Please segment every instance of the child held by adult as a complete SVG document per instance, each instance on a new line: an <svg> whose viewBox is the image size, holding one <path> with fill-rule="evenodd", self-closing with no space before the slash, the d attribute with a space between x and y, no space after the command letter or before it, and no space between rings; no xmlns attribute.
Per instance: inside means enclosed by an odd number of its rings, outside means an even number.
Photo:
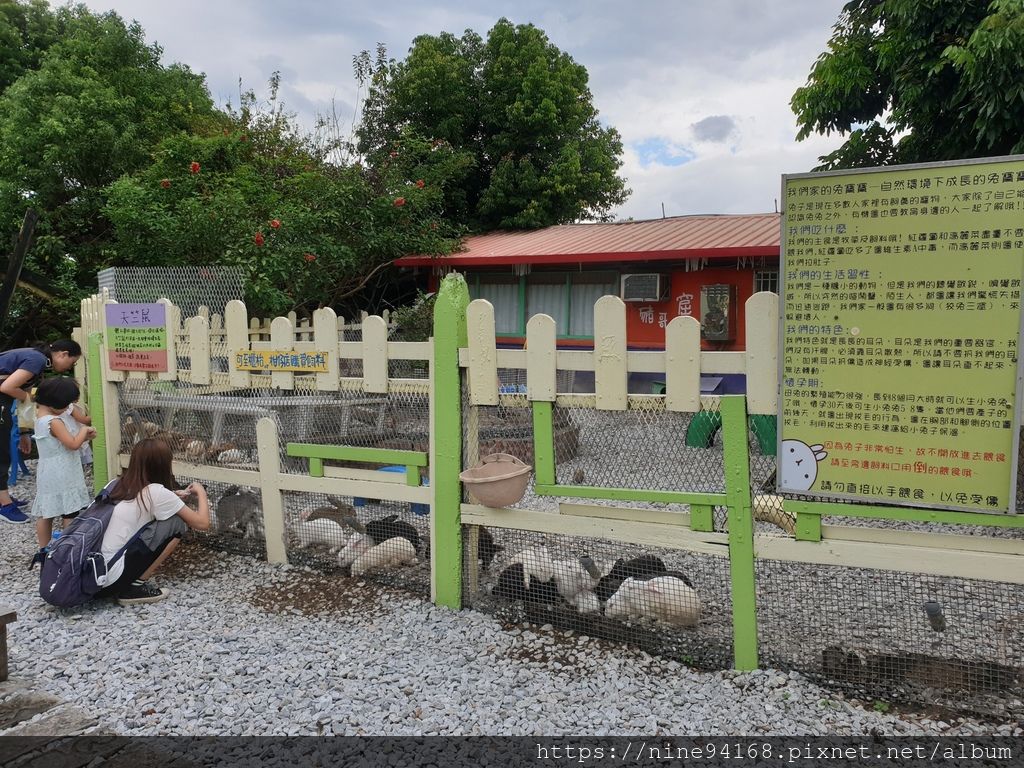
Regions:
<svg viewBox="0 0 1024 768"><path fill-rule="evenodd" d="M80 345L72 340L66 339L35 347L13 349L0 353L0 522L24 523L30 519L18 508L27 502L14 499L8 491L8 480L11 461L10 446L13 423L11 408L12 402L26 403L30 401L30 391L47 369L59 373L70 371L78 361L82 353Z"/></svg>
<svg viewBox="0 0 1024 768"><path fill-rule="evenodd" d="M36 520L36 534L39 551L34 555L29 567L43 560L52 535L54 519L58 517L70 518L89 505L93 499L86 485L79 449L97 433L92 427L83 427L73 436L62 416L70 405L79 398L80 392L76 381L68 377L57 377L44 380L37 386L35 397L36 406L35 437L39 458L37 466L36 493L30 513Z"/></svg>

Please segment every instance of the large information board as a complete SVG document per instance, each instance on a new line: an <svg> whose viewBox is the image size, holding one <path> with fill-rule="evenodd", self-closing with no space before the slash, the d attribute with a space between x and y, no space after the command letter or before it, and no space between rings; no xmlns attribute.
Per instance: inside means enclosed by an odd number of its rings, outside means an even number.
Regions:
<svg viewBox="0 0 1024 768"><path fill-rule="evenodd" d="M1015 512L1020 384L1018 345L1021 334L1021 279L1024 272L1024 156L960 162L784 176L781 272L779 490L812 496L848 498L869 502L985 512Z"/></svg>

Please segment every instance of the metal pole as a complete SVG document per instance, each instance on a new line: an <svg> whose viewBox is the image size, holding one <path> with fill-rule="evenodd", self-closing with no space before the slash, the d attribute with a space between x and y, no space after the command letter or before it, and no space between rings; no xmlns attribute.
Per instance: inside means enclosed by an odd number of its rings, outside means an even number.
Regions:
<svg viewBox="0 0 1024 768"><path fill-rule="evenodd" d="M35 226L38 220L38 215L34 209L29 208L25 213L24 220L7 267L2 286L0 286L0 334L6 326L9 307L20 276L26 255L31 245Z"/></svg>

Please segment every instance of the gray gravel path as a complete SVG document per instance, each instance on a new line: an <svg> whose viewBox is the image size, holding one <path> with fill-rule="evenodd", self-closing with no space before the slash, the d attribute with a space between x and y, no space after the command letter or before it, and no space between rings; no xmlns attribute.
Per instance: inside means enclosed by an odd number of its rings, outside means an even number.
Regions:
<svg viewBox="0 0 1024 768"><path fill-rule="evenodd" d="M828 734L972 734L985 732L1024 735L1019 724L985 725L968 720L932 721L921 715L884 713L855 706L793 672L706 673L604 641L533 627L504 630L493 617L471 611L452 612L397 591L356 580L209 550L196 542L187 542L157 580L173 594L161 603L125 609L107 601L64 612L45 605L37 595L38 575L25 570L34 545L31 525L0 527L0 560L8 578L5 600L17 609L19 618L10 631L11 678L97 713L101 728L125 735L508 734ZM26 495L26 484L19 484L16 495Z"/></svg>

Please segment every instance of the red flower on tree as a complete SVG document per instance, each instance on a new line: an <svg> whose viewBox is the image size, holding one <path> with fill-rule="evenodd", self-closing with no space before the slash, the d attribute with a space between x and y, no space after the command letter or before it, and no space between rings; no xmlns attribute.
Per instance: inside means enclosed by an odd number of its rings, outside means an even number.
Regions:
<svg viewBox="0 0 1024 768"><path fill-rule="evenodd" d="M393 204L396 207L400 207L405 205L406 201L404 197L398 197L394 199Z"/></svg>
<svg viewBox="0 0 1024 768"><path fill-rule="evenodd" d="M415 182L415 186L420 189L424 188L426 182L422 179L420 179Z"/></svg>
<svg viewBox="0 0 1024 768"><path fill-rule="evenodd" d="M199 163L195 161L190 163L190 173L195 174L199 173L201 167Z"/></svg>
<svg viewBox="0 0 1024 768"><path fill-rule="evenodd" d="M165 178L160 181L160 186L165 189L169 188L171 185L170 179Z"/></svg>
<svg viewBox="0 0 1024 768"><path fill-rule="evenodd" d="M274 219L270 221L270 227L274 229L279 229L281 225L281 223L278 219Z"/></svg>
<svg viewBox="0 0 1024 768"><path fill-rule="evenodd" d="M399 153L396 151L392 151L388 154L390 158L397 158Z"/></svg>
<svg viewBox="0 0 1024 768"><path fill-rule="evenodd" d="M314 254L310 253L304 253L303 259L308 263L314 262L317 258Z"/></svg>
<svg viewBox="0 0 1024 768"><path fill-rule="evenodd" d="M258 246L263 246L265 241L264 237L262 232L257 232L254 237L254 243Z"/></svg>

